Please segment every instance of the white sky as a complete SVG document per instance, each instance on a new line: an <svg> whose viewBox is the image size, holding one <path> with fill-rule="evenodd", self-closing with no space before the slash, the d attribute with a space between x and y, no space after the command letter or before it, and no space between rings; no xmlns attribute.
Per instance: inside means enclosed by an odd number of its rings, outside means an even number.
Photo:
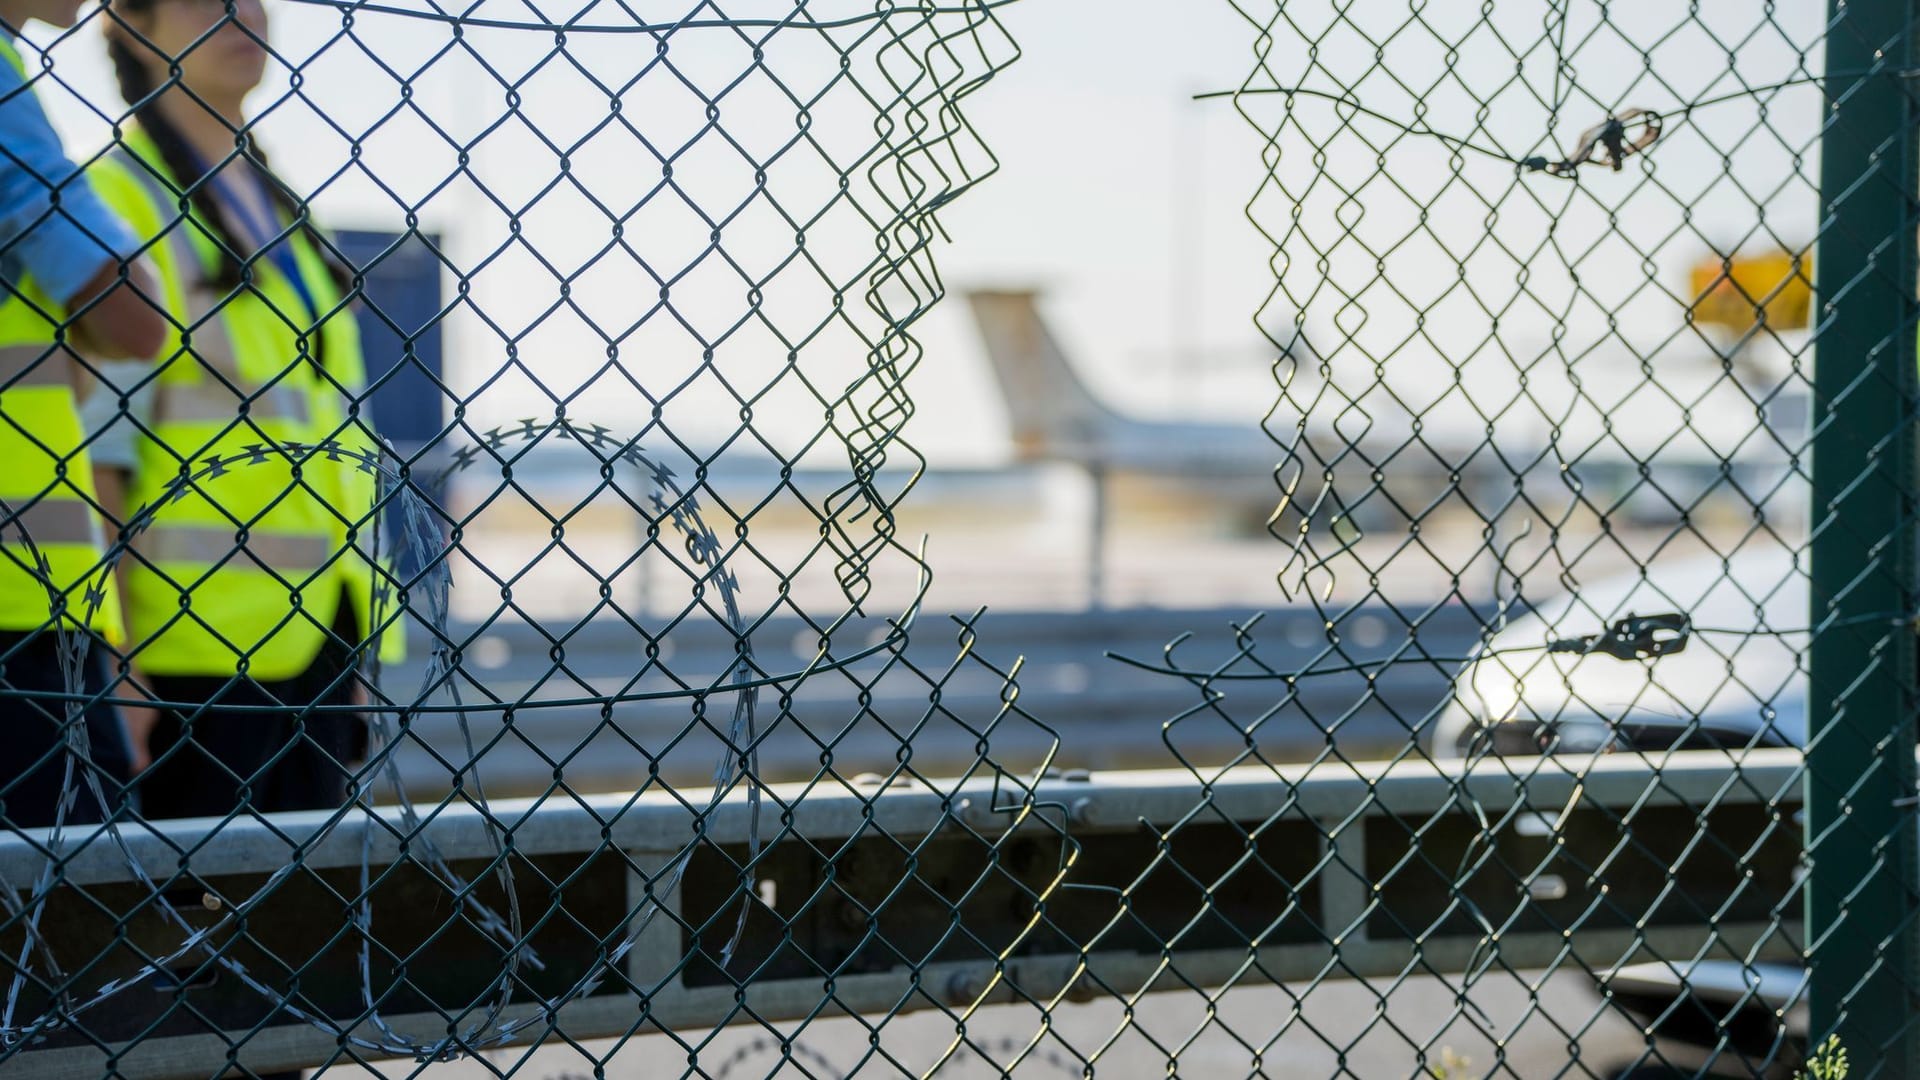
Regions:
<svg viewBox="0 0 1920 1080"><path fill-rule="evenodd" d="M273 72L254 105L279 168L333 224L398 227L407 201L471 269L506 239L506 214L453 172L455 152L434 125L467 139L500 119L506 94L474 58L523 82L519 117L489 132L470 167L488 191L518 208L559 176L553 143L570 144L570 183L540 197L522 221L524 241L476 273L474 300L500 330L465 315L451 329L450 360L462 385L476 387L504 361L506 336L541 383L563 393L591 387L577 413L629 428L646 416L629 376L651 391L694 380L667 413L669 426L696 437L732 426L734 406L711 377L752 388L779 376L786 347L762 327L733 333L703 376L698 338L720 335L745 309L741 276L703 252L708 229L670 190L654 195L624 227L631 244L578 273L567 308L542 258L572 274L610 243L609 205L624 214L662 179L655 154L699 131L703 108L688 83L713 95L748 67L747 47L725 30L682 30L669 53L685 81L658 67L622 94L621 128L587 74L619 87L654 55L651 37L575 32L561 63L549 33L470 29L455 49L445 23L360 11L347 40L337 8L280 1L271 6L275 47L304 70L301 96L289 100L285 70ZM1458 175L1442 145L1302 99L1282 137L1281 185L1264 192L1256 216L1278 231L1299 211L1285 282L1323 350L1346 328L1355 343L1332 353L1337 381L1380 411L1379 378L1404 402L1471 418L1469 399L1512 401L1515 360L1549 359L1529 384L1542 405L1503 417L1508 426L1539 428L1568 401L1567 357L1599 398L1644 406L1634 351L1656 355L1669 382L1705 350L1679 331L1681 306L1648 283L1678 291L1705 242L1739 244L1763 207L1782 239L1805 240L1815 207L1793 161L1818 122L1818 93L1803 86L1775 99L1768 117L1788 138L1742 138L1762 115L1752 101L1729 102L1679 123L1659 147L1657 175L1585 173L1580 187L1468 156ZM1135 0L1029 0L997 10L1025 56L964 104L1003 171L941 213L955 243L936 246L947 285L1037 283L1047 286L1058 327L1092 382L1125 408L1257 422L1276 394L1252 322L1273 281L1269 246L1243 215L1264 174L1260 136L1224 101L1191 103L1194 91L1238 87L1252 68L1254 29L1223 0L1172 5ZM1473 132L1477 99L1493 99L1477 138L1531 152L1543 148L1554 67L1538 3L1429 5L1409 30L1405 4L1371 5L1342 25L1327 0L1300 0L1287 12L1322 48L1310 65L1301 35L1282 26L1268 66L1282 82L1354 89L1373 110L1407 117L1423 96L1434 128ZM1796 47L1817 41L1821 3L1782 4L1771 30L1745 2L1709 2L1696 24L1668 5L1614 5L1604 26L1595 3L1573 0L1566 38L1578 85L1552 133L1561 145L1619 104L1671 109L1680 100L1799 75ZM1004 419L957 296L919 325L927 356L908 384L921 408L908 437L938 461L991 460L1004 454ZM710 134L675 161L675 179L705 210L729 211L752 189L751 167ZM722 126L757 155L792 137L794 106L757 79L722 101ZM761 203L724 231L723 247L749 274L767 273L793 252L792 228ZM813 329L830 302L816 274L791 266L767 290L763 309L788 337ZM872 143L871 109L842 85L813 110L815 136L845 160ZM872 226L841 209L809 230L809 249L832 273L849 278L871 253ZM824 86L835 60L814 35L784 32L766 62L794 87ZM820 425L820 407L786 378L755 421L789 447ZM830 331L804 349L801 370L835 390L859 370L865 348L853 334ZM795 153L769 179L791 211L815 212L832 191L833 170ZM56 49L58 72L82 94L116 102L93 33L82 32ZM519 418L542 402L533 378L519 375L490 386L473 410L483 421ZM53 103L74 146L98 145L104 129L77 101ZM1284 116L1280 97L1245 99L1246 111L1270 128ZM607 330L622 334L623 376L601 375ZM680 273L671 302L688 326L655 308L656 279ZM736 17L786 13L789 2L754 0L727 8ZM857 50L854 70L876 87L886 58ZM488 0L486 15L528 19L520 0ZM691 3L635 4L646 17L678 17ZM860 11L859 3L812 3L814 18ZM601 2L587 21L623 22L619 7ZM1724 151L1747 190L1718 181ZM1743 44L1736 64L1707 31ZM1264 318L1284 325L1293 308L1283 299Z"/></svg>

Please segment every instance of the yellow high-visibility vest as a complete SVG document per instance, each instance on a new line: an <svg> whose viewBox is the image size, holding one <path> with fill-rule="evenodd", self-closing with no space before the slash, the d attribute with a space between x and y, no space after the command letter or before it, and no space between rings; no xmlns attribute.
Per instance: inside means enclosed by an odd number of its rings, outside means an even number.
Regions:
<svg viewBox="0 0 1920 1080"><path fill-rule="evenodd" d="M170 675L229 675L240 671L264 682L292 678L309 668L333 628L343 594L352 602L357 627L370 627L376 473L363 461L322 451L271 449L328 443L371 450L375 442L365 423L347 422L353 398L365 391L358 330L318 255L301 239L292 240L305 283L321 310L311 316L295 287L265 258L249 266L250 282L229 290L207 283L219 253L213 234L183 209L178 187L146 133L130 127L120 147L92 168L95 187L149 248L173 326L154 364L154 421L136 440L138 462L127 500L130 515L152 507L151 523L133 539L125 587L133 656L144 671ZM390 655L400 638L384 634L382 650Z"/></svg>
<svg viewBox="0 0 1920 1080"><path fill-rule="evenodd" d="M57 332L67 318L62 306L23 274L19 281L0 280L0 464L0 619L0 630L29 631L56 624L74 630L83 621L117 643L121 621L117 593L104 565L104 534L76 401L76 388L83 372ZM26 67L10 41L0 34L0 55L26 78Z"/></svg>

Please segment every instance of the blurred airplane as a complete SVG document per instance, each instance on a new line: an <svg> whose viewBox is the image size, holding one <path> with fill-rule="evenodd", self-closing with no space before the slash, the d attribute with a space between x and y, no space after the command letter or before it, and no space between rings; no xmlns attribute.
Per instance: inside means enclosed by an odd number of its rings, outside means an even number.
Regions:
<svg viewBox="0 0 1920 1080"><path fill-rule="evenodd" d="M1167 511L1210 517L1250 533L1265 528L1283 499L1274 475L1288 453L1257 424L1249 421L1153 420L1124 415L1096 397L1082 380L1039 311L1039 294L1033 289L995 288L969 291L966 296L1009 416L1010 436L1016 463L1067 462L1086 468L1104 487L1108 478L1119 478Z"/></svg>
<svg viewBox="0 0 1920 1080"><path fill-rule="evenodd" d="M1151 498L1170 507L1206 507L1209 514L1251 532L1272 527L1291 536L1307 513L1323 528L1339 519L1366 528L1389 524L1399 516L1383 493L1389 488L1427 489L1452 482L1436 460L1416 461L1404 452L1412 437L1409 417L1371 415L1354 439L1321 418L1296 432L1290 424L1273 434L1251 420L1151 420L1123 415L1094 396L1075 370L1039 310L1040 295L1033 289L976 289L966 294L1009 415L1012 441L1017 462L1075 462L1099 477L1118 476L1148 489ZM1300 380L1319 378L1320 359L1302 340L1286 351ZM1362 496L1351 502L1321 497L1330 488ZM1390 484L1379 475L1385 462L1394 462ZM1305 400L1296 380L1288 397L1295 403Z"/></svg>
<svg viewBox="0 0 1920 1080"><path fill-rule="evenodd" d="M1496 426L1459 394L1412 417L1390 396L1372 395L1364 409L1315 408L1272 434L1250 421L1153 421L1123 415L1096 398L1082 381L1041 314L1036 290L994 287L966 294L1009 415L1016 461L1077 463L1095 473L1143 479L1165 496L1186 495L1240 521L1292 535L1306 514L1319 527L1397 530L1413 517L1425 518L1439 499L1457 491L1482 516L1515 499L1523 477L1530 498L1574 493L1627 522L1671 523L1703 500L1751 498L1753 492L1775 493L1795 477L1790 451L1805 437L1805 394L1791 382L1766 394L1758 422L1751 400L1706 402L1697 389L1685 399L1640 394L1631 431L1617 427L1596 403L1551 426L1508 415ZM1300 378L1317 377L1321 362L1302 341L1292 349ZM1297 406L1312 397L1295 385L1287 399Z"/></svg>
<svg viewBox="0 0 1920 1080"><path fill-rule="evenodd" d="M1281 448L1254 425L1245 423L1145 420L1123 415L1095 397L1082 381L1038 311L1038 292L1028 289L982 289L966 295L1007 408L1016 459L1025 462L1065 460L1129 471L1183 475L1218 471L1251 478L1270 473L1282 456Z"/></svg>

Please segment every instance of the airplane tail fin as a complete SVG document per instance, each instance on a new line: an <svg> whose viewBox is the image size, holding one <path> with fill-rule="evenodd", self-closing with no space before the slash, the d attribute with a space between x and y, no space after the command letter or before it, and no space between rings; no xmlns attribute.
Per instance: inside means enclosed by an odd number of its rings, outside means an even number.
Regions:
<svg viewBox="0 0 1920 1080"><path fill-rule="evenodd" d="M1089 392L1039 314L1036 290L972 290L967 297L1010 417L1015 454L1022 460L1088 456L1099 452L1104 435L1117 416Z"/></svg>

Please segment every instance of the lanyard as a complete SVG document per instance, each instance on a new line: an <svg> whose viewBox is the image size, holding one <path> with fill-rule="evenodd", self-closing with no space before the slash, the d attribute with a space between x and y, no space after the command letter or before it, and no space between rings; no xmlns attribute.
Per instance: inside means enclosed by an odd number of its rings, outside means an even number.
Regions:
<svg viewBox="0 0 1920 1080"><path fill-rule="evenodd" d="M272 219L271 210L275 205L265 180L249 166L245 172L253 181L262 206L268 208L269 220L263 221L255 217L238 197L229 199L246 219L246 228L254 233L254 242L284 275L304 304L310 319L317 318L319 313L318 304L298 263L293 244L295 232L282 232Z"/></svg>
<svg viewBox="0 0 1920 1080"><path fill-rule="evenodd" d="M265 221L253 212L250 203L242 198L224 168L211 178L227 195L225 203L248 236L248 242L259 253L263 255L282 273L306 307L309 320L318 318L319 306L299 265L293 246L294 232L283 232L283 227L276 224L272 210L275 204L266 180L249 164L242 162L242 170L255 186L260 205L267 208Z"/></svg>

